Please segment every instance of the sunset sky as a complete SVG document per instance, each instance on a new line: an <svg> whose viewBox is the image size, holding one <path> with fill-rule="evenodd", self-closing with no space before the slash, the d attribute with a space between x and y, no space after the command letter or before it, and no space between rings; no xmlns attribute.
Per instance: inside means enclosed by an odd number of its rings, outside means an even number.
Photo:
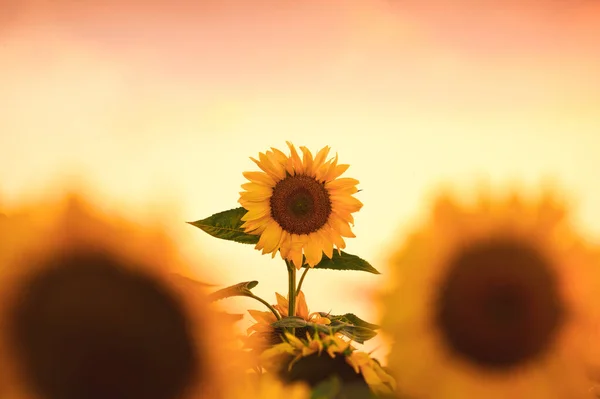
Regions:
<svg viewBox="0 0 600 399"><path fill-rule="evenodd" d="M550 178L559 183L576 207L575 220L595 241L600 239L600 2L593 0L453 0L304 0L104 1L0 0L0 207L12 207L29 198L57 194L60 187L83 186L103 209L147 222L163 221L187 258L198 265L198 276L209 282L226 285L249 280L261 281L255 292L274 302L274 291L286 292L286 274L283 262L261 255L248 246L217 240L184 223L236 206L244 171L257 169L249 159L272 146L284 149L286 139L315 151L328 144L350 168L345 176L359 179L364 208L356 215L355 238L348 240L347 251L369 260L385 276L319 271L309 272L304 288L311 311L353 312L365 318L375 308L368 295L385 281L386 259L425 209L427 202L440 186L468 187L482 181L501 188L518 183L526 189ZM234 308L260 308L260 304L241 298ZM371 350L382 343L376 339L366 347Z"/></svg>

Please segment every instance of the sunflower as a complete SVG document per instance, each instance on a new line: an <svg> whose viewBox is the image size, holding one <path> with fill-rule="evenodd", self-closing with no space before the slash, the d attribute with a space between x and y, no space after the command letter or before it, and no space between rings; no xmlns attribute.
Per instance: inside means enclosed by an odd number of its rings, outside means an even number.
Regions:
<svg viewBox="0 0 600 399"><path fill-rule="evenodd" d="M80 200L69 200L66 206L42 203L39 207L22 212L8 212L9 216L0 227L0 324L0 364L7 365L0 374L3 397L42 397L50 399L143 397L147 399L196 398L226 398L226 366L220 359L228 354L233 335L220 320L220 314L210 308L203 292L188 292L172 274L189 272L178 261L170 244L155 231L151 232L121 220L110 220L105 216L97 217L93 208Z"/></svg>
<svg viewBox="0 0 600 399"><path fill-rule="evenodd" d="M268 347L282 342L283 328L272 328L271 324L277 321L276 316L270 311L260 311L250 309L248 312L256 322L247 329L248 337L244 338L246 347L262 352ZM304 293L300 290L296 298L296 308L295 315L313 323L327 325L332 322L318 312L310 313L306 301ZM288 317L288 299L276 292L277 304L272 307L283 317ZM296 335L302 337L304 336L307 330L306 328L296 328Z"/></svg>
<svg viewBox="0 0 600 399"><path fill-rule="evenodd" d="M355 237L349 225L354 223L353 213L361 209L362 203L351 195L357 192L358 180L351 178L338 178L348 169L349 165L337 163L337 157L326 160L331 148L325 147L314 156L306 147L301 147L302 159L293 145L287 142L290 152L289 156L277 149L273 148L265 153L259 153L259 160L251 158L263 172L247 172L243 174L250 182L242 185L239 202L248 212L242 218L244 230L249 234L260 235L256 248L264 254L271 253L274 258L278 249L283 259L291 261L299 269L304 265L304 257L311 268L320 262L324 253L328 258L332 258L334 246L339 250L345 248L344 237Z"/></svg>
<svg viewBox="0 0 600 399"><path fill-rule="evenodd" d="M592 286L599 278L600 260L570 226L564 206L552 195L547 193L534 200L514 195L508 198L494 198L486 194L474 205L467 206L449 195L443 195L436 202L428 222L408 238L393 260L395 288L385 298L384 330L395 339L388 359L401 392L420 398L572 398L589 397L590 384L585 375L585 362L599 302Z"/></svg>
<svg viewBox="0 0 600 399"><path fill-rule="evenodd" d="M278 375L283 380L289 382L304 382L313 387L331 378L338 378L344 383L352 386L356 389L366 386L374 393L380 395L391 395L395 388L395 381L381 366L377 361L364 352L359 351L348 341L338 335L315 334L311 336L308 332L304 340L286 332L286 342L273 346L262 353L261 358L267 370Z"/></svg>

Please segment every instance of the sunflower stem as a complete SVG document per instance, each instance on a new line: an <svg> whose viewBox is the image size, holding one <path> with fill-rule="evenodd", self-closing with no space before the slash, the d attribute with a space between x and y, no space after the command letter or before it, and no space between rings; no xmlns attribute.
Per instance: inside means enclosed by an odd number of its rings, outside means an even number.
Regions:
<svg viewBox="0 0 600 399"><path fill-rule="evenodd" d="M253 294L249 294L251 295L247 295L247 296L256 300L262 303L263 304L276 316L277 320L281 320L281 317L277 311L267 302L263 299Z"/></svg>
<svg viewBox="0 0 600 399"><path fill-rule="evenodd" d="M306 267L301 277L296 290L296 296L298 296L300 292L302 285L306 275L310 268L311 267Z"/></svg>
<svg viewBox="0 0 600 399"><path fill-rule="evenodd" d="M295 316L296 294L296 268L292 262L286 260L286 262L288 273L288 317L292 317ZM295 335L295 328L292 327L290 330L293 335Z"/></svg>

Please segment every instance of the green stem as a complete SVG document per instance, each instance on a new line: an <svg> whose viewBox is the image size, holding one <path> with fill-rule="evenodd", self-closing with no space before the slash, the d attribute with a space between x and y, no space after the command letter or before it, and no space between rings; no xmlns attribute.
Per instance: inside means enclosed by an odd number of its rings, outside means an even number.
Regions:
<svg viewBox="0 0 600 399"><path fill-rule="evenodd" d="M253 294L247 295L247 296L254 299L255 299L263 304L267 307L268 307L271 312L276 316L277 320L281 320L281 317L277 311L267 302L261 298Z"/></svg>
<svg viewBox="0 0 600 399"><path fill-rule="evenodd" d="M296 295L299 295L299 293L301 289L302 285L306 275L310 268L311 267L306 267L302 275L298 284L298 286L296 290Z"/></svg>
<svg viewBox="0 0 600 399"><path fill-rule="evenodd" d="M293 263L286 260L286 263L288 271L288 316L291 317L295 316L296 298L296 268ZM295 334L295 328L291 328L292 334Z"/></svg>

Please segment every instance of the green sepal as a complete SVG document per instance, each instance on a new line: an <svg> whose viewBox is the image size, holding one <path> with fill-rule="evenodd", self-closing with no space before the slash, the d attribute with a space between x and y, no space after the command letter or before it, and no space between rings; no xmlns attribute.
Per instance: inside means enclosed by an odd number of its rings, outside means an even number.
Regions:
<svg viewBox="0 0 600 399"><path fill-rule="evenodd" d="M310 331L314 331L329 334L340 333L358 343L362 344L368 340L376 336L378 333L371 328L363 326L355 325L340 319L330 319L332 323L328 325L309 322L298 316L294 316L292 317L286 317L270 324L275 328L305 328ZM355 316L359 320L363 323L375 326L362 320ZM344 316L336 316L340 318ZM327 314L321 313L323 315Z"/></svg>
<svg viewBox="0 0 600 399"><path fill-rule="evenodd" d="M349 338L358 343L361 344L373 338L377 335L377 332L365 327L362 327L350 325L344 325L340 326L332 326L332 328Z"/></svg>
<svg viewBox="0 0 600 399"><path fill-rule="evenodd" d="M208 296L209 301L215 301L230 297L237 296L253 296L251 289L258 285L258 281L250 281L236 284L232 286L224 288L213 293Z"/></svg>
<svg viewBox="0 0 600 399"><path fill-rule="evenodd" d="M375 330L379 328L379 326L375 324L369 323L361 319L357 316L351 313L349 313L342 315L330 315L323 312L318 313L323 317L327 317L332 322L328 326L333 330L340 333L353 340L361 344L371 339L377 335Z"/></svg>
<svg viewBox="0 0 600 399"><path fill-rule="evenodd" d="M298 328L307 327L308 324L312 324L305 321L302 317L296 316L290 317L285 317L275 322L271 323L271 326L278 328Z"/></svg>
<svg viewBox="0 0 600 399"><path fill-rule="evenodd" d="M319 312L320 316L329 318L332 322L337 321L350 324L356 326L368 328L374 330L380 329L380 326L365 321L361 319L353 313L349 313L342 315L331 315L327 313L323 312Z"/></svg>
<svg viewBox="0 0 600 399"><path fill-rule="evenodd" d="M343 251L337 252L339 251L334 250L333 255L331 259L324 255L321 261L312 268L319 269L344 270L350 270L363 271L375 274L379 274L381 273L365 260L355 255L349 254ZM307 264L302 267L309 267Z"/></svg>
<svg viewBox="0 0 600 399"><path fill-rule="evenodd" d="M187 223L199 228L210 235L221 239L233 241L246 244L258 244L259 236L246 233L242 227L241 227L244 222L240 219L248 212L245 208L241 207L214 214L211 216L205 219Z"/></svg>

